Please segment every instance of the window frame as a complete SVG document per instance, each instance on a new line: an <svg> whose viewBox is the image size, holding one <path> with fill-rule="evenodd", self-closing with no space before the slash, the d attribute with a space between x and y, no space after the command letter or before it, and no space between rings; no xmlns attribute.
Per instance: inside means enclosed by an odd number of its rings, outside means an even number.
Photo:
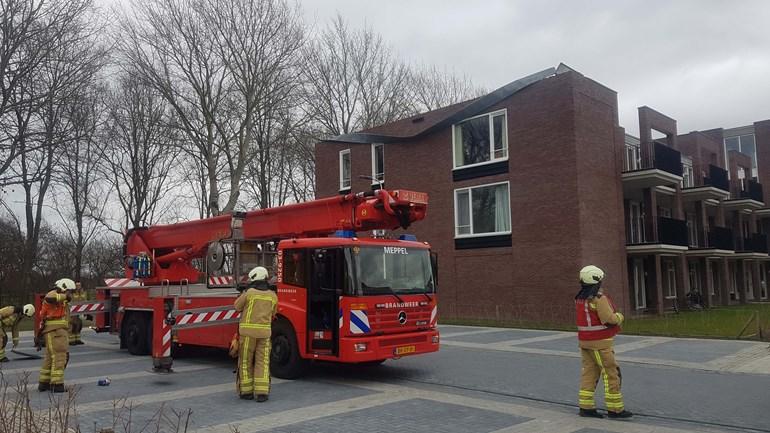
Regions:
<svg viewBox="0 0 770 433"><path fill-rule="evenodd" d="M371 175L373 179L372 181L372 185L378 185L385 182L384 171L385 173L385 162L384 147L384 143L371 143L371 151L372 169ZM376 150L378 147L382 149L382 178L378 180L376 169L377 171Z"/></svg>
<svg viewBox="0 0 770 433"><path fill-rule="evenodd" d="M757 182L760 182L758 169L759 165L759 161L756 140L756 132L751 132L752 133L734 135L723 137L723 147L725 159L725 164L729 166L729 152L727 148L727 139L737 139L738 145L737 152L743 153L742 149L743 145L743 137L752 136L754 143L754 152L752 160L752 167L748 168L752 178L756 178ZM756 169L757 171L756 176L754 176L754 166L755 162L757 167ZM728 172L728 180L729 178L729 170Z"/></svg>
<svg viewBox="0 0 770 433"><path fill-rule="evenodd" d="M481 114L464 119L453 124L451 130L452 131L451 144L453 160L453 171L495 163L509 160L509 156L510 152L508 136L507 113L507 107L490 112ZM455 144L456 142L457 127L461 124L468 121L482 117L488 117L489 121L490 141L490 160L477 163L461 165L457 166L457 152ZM506 152L506 156L501 158L494 158L495 151L494 146L494 118L502 113L503 121L502 128L504 132L503 137L503 144Z"/></svg>
<svg viewBox="0 0 770 433"><path fill-rule="evenodd" d="M510 181L503 181L499 182L495 182L454 189L453 197L454 205L454 222L455 234L454 239L460 239L486 237L512 234L512 218L510 195ZM470 216L469 220L471 233L473 230L473 210L472 205L473 201L472 196L472 190L475 189L493 186L497 186L498 185L506 185L508 193L509 209L509 226L511 230L505 231L478 233L462 234L458 234L459 221L458 206L458 193L462 191L468 191L469 207Z"/></svg>
<svg viewBox="0 0 770 433"><path fill-rule="evenodd" d="M351 149L347 148L339 151L338 163L339 165L339 191L347 191L351 190L352 186L352 164ZM348 180L348 185L346 188L343 183L344 179L344 173L343 156L347 155L350 162L350 166L351 170L350 177Z"/></svg>

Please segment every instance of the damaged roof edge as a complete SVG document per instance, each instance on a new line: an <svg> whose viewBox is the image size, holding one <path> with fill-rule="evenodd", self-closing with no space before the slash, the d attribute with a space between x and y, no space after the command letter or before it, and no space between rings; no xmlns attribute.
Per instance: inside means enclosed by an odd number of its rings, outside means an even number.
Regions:
<svg viewBox="0 0 770 433"><path fill-rule="evenodd" d="M322 141L333 142L339 142L359 144L363 144L375 142L380 143L384 143L414 139L428 134L464 119L471 117L485 109L509 97L527 87L540 81L555 75L557 72L556 68L551 67L512 82L480 98L466 107L449 116L417 134L410 136L396 136L362 133L346 134Z"/></svg>

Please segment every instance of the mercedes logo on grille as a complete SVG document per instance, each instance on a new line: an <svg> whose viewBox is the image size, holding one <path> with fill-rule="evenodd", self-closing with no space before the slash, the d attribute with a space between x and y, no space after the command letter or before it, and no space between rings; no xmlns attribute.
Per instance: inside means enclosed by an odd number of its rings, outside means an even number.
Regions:
<svg viewBox="0 0 770 433"><path fill-rule="evenodd" d="M406 324L407 320L407 316L405 311L400 311L398 314L398 320L401 325L402 325Z"/></svg>

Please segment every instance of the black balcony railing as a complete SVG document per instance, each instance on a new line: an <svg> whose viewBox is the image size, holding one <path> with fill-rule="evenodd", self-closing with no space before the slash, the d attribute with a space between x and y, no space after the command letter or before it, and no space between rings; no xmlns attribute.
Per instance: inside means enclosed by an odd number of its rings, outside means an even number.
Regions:
<svg viewBox="0 0 770 433"><path fill-rule="evenodd" d="M762 202L764 201L763 194L763 190L762 185L758 182L752 179L745 180L745 189L740 192L740 198L744 198Z"/></svg>
<svg viewBox="0 0 770 433"><path fill-rule="evenodd" d="M711 227L708 233L708 243L707 247L711 248L731 251L735 249L732 230L721 227Z"/></svg>
<svg viewBox="0 0 770 433"><path fill-rule="evenodd" d="M709 164L709 176L706 178L704 178L704 186L711 186L729 192L729 182L728 178L727 171L719 167Z"/></svg>
<svg viewBox="0 0 770 433"><path fill-rule="evenodd" d="M658 142L653 142L649 143L644 143L638 146L627 145L624 157L624 171L628 172L632 171L652 169L658 169L668 172L677 176L682 176L683 170L681 162L681 154L677 150Z"/></svg>
<svg viewBox="0 0 770 433"><path fill-rule="evenodd" d="M688 230L686 221L663 217L658 217L658 236L657 243L682 246L688 246Z"/></svg>
<svg viewBox="0 0 770 433"><path fill-rule="evenodd" d="M767 235L763 234L753 234L748 238L742 238L743 243L742 247L740 251L752 252L761 253L768 253L768 248Z"/></svg>
<svg viewBox="0 0 770 433"><path fill-rule="evenodd" d="M654 141L654 156L653 167L678 176L682 176L683 170L681 162L681 155L679 151L660 143Z"/></svg>

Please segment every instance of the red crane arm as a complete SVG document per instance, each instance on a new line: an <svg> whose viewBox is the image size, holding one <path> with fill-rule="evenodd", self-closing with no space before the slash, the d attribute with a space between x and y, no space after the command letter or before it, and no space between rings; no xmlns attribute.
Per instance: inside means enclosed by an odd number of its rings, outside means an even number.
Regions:
<svg viewBox="0 0 770 433"><path fill-rule="evenodd" d="M407 228L411 223L424 219L427 209L427 194L403 190L387 191L382 189L374 192L343 195L272 208L249 211L243 217L243 234L245 239L257 239L272 240L296 237L325 237L338 230L365 230ZM156 284L165 281L197 281L200 272L191 265L191 259L203 257L210 242L232 237L233 216L229 214L210 218L166 225L159 225L129 231L125 237L126 277L134 277L134 257L149 257L149 277L142 278L147 284Z"/></svg>

